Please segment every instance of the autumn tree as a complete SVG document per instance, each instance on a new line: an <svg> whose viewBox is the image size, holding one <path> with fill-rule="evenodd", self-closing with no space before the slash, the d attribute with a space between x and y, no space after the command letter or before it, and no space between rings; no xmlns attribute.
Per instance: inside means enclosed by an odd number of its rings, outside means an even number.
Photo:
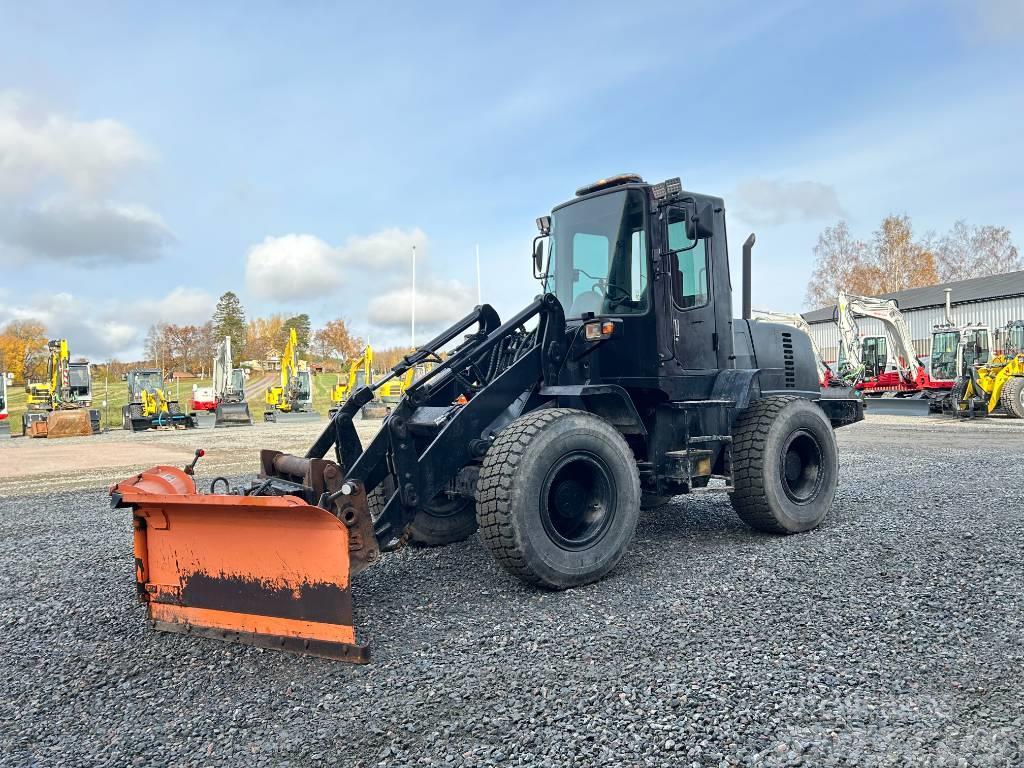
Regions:
<svg viewBox="0 0 1024 768"><path fill-rule="evenodd" d="M1024 269L1024 263L1016 246L1012 243L1010 231L1006 228L988 225L982 226L970 226L962 219L954 223L953 228L937 243L936 258L939 275L943 281L954 281L1010 272Z"/></svg>
<svg viewBox="0 0 1024 768"><path fill-rule="evenodd" d="M323 360L330 358L335 358L346 361L359 355L364 345L363 340L352 335L344 319L340 318L327 323L314 334L312 348L315 354Z"/></svg>
<svg viewBox="0 0 1024 768"><path fill-rule="evenodd" d="M806 301L809 307L819 307L834 304L840 291L861 295L876 295L935 284L939 279L936 267L936 257L929 238L915 240L909 216L886 216L868 243L853 238L846 223L842 221L822 232L814 249L815 265L807 288Z"/></svg>
<svg viewBox="0 0 1024 768"><path fill-rule="evenodd" d="M172 343L171 336L168 332L169 325L165 323L156 323L150 326L146 336L144 349L146 357L164 373L175 364L172 358Z"/></svg>
<svg viewBox="0 0 1024 768"><path fill-rule="evenodd" d="M232 346L233 364L237 365L244 355L247 330L244 309L237 295L229 291L221 296L217 303L212 320L212 326L215 342L219 342L224 336L230 336L232 340Z"/></svg>
<svg viewBox="0 0 1024 768"><path fill-rule="evenodd" d="M835 303L839 292L847 289L851 272L864 262L867 247L865 243L852 237L848 225L845 221L840 221L833 226L826 228L819 236L814 248L815 264L807 289L805 303L811 307L820 307Z"/></svg>
<svg viewBox="0 0 1024 768"><path fill-rule="evenodd" d="M869 295L893 292L936 284L938 280L934 252L927 243L914 240L911 219L905 214L901 216L890 215L886 217L873 235L872 247L869 252L869 267L874 267L875 283Z"/></svg>
<svg viewBox="0 0 1024 768"><path fill-rule="evenodd" d="M281 341L284 318L280 315L272 315L265 318L255 318L248 323L246 337L246 352L251 359L265 360L275 354L279 354L283 348Z"/></svg>
<svg viewBox="0 0 1024 768"><path fill-rule="evenodd" d="M0 372L10 372L17 381L41 380L46 375L47 345L47 329L43 324L33 320L13 320L0 329Z"/></svg>
<svg viewBox="0 0 1024 768"><path fill-rule="evenodd" d="M414 351L413 348L405 346L374 349L374 357L375 367L381 371L387 371L394 367L405 356Z"/></svg>

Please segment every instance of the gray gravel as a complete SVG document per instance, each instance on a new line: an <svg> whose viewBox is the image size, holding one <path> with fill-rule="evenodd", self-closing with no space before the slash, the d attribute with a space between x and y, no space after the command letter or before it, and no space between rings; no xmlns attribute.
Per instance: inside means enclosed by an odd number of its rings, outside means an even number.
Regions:
<svg viewBox="0 0 1024 768"><path fill-rule="evenodd" d="M601 584L554 595L523 587L497 568L476 539L437 551L402 551L359 577L355 586L358 625L372 646L374 661L364 668L149 631L134 600L129 515L108 510L104 489L5 498L0 507L0 765L220 765L258 766L483 765L808 765L1024 765L1024 544L1020 507L1024 432L996 430L988 438L921 425L893 429L878 421L841 432L843 470L839 498L824 528L787 539L752 534L739 524L721 493L680 500L643 518L635 544L623 564Z"/></svg>

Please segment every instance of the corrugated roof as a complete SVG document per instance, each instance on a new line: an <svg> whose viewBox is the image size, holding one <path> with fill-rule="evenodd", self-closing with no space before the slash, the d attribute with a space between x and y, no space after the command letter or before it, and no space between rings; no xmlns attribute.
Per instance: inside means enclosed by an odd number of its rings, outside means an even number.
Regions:
<svg viewBox="0 0 1024 768"><path fill-rule="evenodd" d="M895 300L902 311L944 306L945 302L945 288L951 288L951 302L953 306L969 303L1024 295L1024 270L1010 273L988 276L889 293L879 295L879 298ZM802 315L808 323L831 322L834 316L835 305L806 312Z"/></svg>

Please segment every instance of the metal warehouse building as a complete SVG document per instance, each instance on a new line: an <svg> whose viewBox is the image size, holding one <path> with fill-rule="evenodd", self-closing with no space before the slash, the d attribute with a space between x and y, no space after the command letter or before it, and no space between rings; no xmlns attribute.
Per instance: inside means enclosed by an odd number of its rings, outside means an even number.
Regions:
<svg viewBox="0 0 1024 768"><path fill-rule="evenodd" d="M946 288L950 293L953 320L955 324L978 323L993 329L1001 327L1014 320L1024 320L1024 270L1011 273L989 276L884 294L880 298L895 300L908 323L918 356L927 357L930 353L930 340L934 326L945 323ZM838 328L834 321L835 306L812 310L803 315L826 362L835 362L838 356L839 340ZM862 335L884 335L884 330L880 321L871 318L857 318L857 326Z"/></svg>

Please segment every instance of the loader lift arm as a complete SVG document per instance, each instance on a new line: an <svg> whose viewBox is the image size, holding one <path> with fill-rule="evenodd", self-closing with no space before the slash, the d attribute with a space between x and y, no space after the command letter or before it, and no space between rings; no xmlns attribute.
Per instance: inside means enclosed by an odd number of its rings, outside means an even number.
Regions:
<svg viewBox="0 0 1024 768"><path fill-rule="evenodd" d="M361 487L366 494L372 493L389 472L401 480L389 496L375 522L375 534L382 549L398 541L418 505L442 491L461 469L486 453L488 432L495 432L520 414L532 389L542 378L540 346L546 342L548 354L559 352L565 333L564 313L553 295L542 296L503 324L489 305L480 306L456 324L405 358L384 379L355 391L306 454L307 459L321 459L333 447L339 464L346 468L346 486L318 502L324 509ZM379 433L364 450L353 425L354 415L373 398L374 389L425 361L435 361L436 367L412 384ZM476 324L477 329L444 360L439 359L440 350ZM526 332L523 325L539 315L537 332ZM385 464L390 454L392 467Z"/></svg>

